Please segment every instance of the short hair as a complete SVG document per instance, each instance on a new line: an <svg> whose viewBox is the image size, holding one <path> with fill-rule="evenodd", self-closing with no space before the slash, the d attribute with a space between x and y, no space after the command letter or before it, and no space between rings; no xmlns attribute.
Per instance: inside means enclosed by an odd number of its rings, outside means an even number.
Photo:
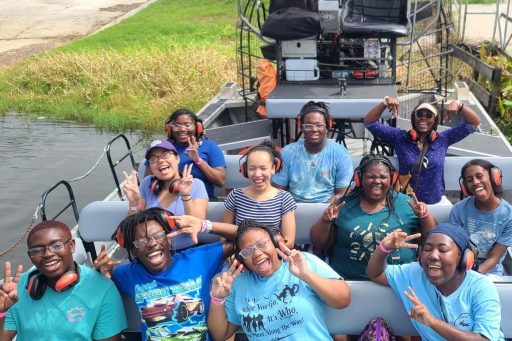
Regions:
<svg viewBox="0 0 512 341"><path fill-rule="evenodd" d="M47 220L39 223L32 228L28 234L27 239L27 247L29 244L29 242L32 236L36 233L45 230L50 229L54 229L63 231L70 237L72 236L69 227L65 224L59 221L53 220Z"/></svg>
<svg viewBox="0 0 512 341"><path fill-rule="evenodd" d="M462 167L461 172L461 177L464 183L465 184L466 184L465 175L465 171L471 166L479 166L487 170L489 175L489 177L491 177L490 170L493 168L499 168L487 160L481 159L475 159L469 161ZM504 195L504 190L502 185L497 185L492 181L491 180L491 185L495 196L500 198Z"/></svg>

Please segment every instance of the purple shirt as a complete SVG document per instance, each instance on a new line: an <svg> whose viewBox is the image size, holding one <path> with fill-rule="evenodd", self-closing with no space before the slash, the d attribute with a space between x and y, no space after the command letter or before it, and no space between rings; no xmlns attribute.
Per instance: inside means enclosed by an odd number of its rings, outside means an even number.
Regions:
<svg viewBox="0 0 512 341"><path fill-rule="evenodd" d="M445 191L444 176L444 163L447 149L451 145L458 142L476 130L470 123L464 123L460 125L446 130L437 134L437 138L429 147L425 155L425 159L421 166L420 181L416 181L418 170L414 171L410 183L418 199L427 204L434 204L440 201ZM373 135L385 143L392 145L395 149L399 164L399 174L407 174L411 169L421 152L416 143L412 141L408 138L408 132L379 122L376 122L364 125Z"/></svg>

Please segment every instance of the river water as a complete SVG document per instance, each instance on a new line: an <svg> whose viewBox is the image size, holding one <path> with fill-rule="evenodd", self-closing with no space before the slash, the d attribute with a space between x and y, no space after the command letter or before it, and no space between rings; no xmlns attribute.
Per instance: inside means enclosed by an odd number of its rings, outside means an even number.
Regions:
<svg viewBox="0 0 512 341"><path fill-rule="evenodd" d="M23 234L30 222L43 192L61 180L72 179L87 172L97 161L108 141L118 134L98 130L87 125L29 117L14 113L0 116L0 154L2 158L0 165L1 178L0 183L0 252L6 249ZM86 178L72 184L79 211L89 202L102 199L114 189L115 184L105 155L96 170ZM66 192L62 187L49 196L48 201L47 218L49 219L59 212L68 201ZM28 266L30 262L26 252L26 240L24 239L18 248L0 259L2 274L4 261L9 260L16 264ZM142 141L136 133L126 134L135 152L135 162L140 161L147 141ZM60 219L70 226L76 224L72 214L66 212ZM125 151L116 143L113 148L113 159L119 158ZM129 162L123 162L119 167L118 173L122 177L121 171L130 169Z"/></svg>

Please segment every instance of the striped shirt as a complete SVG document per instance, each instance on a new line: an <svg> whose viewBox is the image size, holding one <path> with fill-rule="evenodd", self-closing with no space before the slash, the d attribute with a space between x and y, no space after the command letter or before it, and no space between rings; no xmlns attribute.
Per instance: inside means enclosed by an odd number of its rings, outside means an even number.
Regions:
<svg viewBox="0 0 512 341"><path fill-rule="evenodd" d="M277 235L281 230L282 216L287 213L296 209L297 206L293 198L289 192L282 190L278 190L278 192L273 198L263 201L256 201L246 196L243 192L241 188L236 188L230 192L224 203L227 210L235 214L235 222L238 226L243 219L252 219L267 225Z"/></svg>

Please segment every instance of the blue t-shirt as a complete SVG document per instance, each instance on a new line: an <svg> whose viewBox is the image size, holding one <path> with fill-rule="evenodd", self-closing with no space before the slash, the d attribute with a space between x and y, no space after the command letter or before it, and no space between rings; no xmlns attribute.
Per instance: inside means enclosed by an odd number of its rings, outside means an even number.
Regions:
<svg viewBox="0 0 512 341"><path fill-rule="evenodd" d="M439 132L436 139L429 147L425 154L425 158L421 165L420 181L417 181L418 170L414 171L409 183L413 188L418 200L428 204L434 204L440 201L445 192L444 173L444 163L448 147L460 141L470 134L474 132L475 128L470 123L463 123L461 125ZM407 174L412 168L421 152L416 142L410 140L407 131L377 122L364 125L372 134L383 142L392 145L395 149L398 160L400 174Z"/></svg>
<svg viewBox="0 0 512 341"><path fill-rule="evenodd" d="M496 209L492 211L481 211L475 206L474 197L469 197L455 204L451 211L450 215L449 222L456 225L464 227L470 233L470 238L478 247L478 257L477 264L479 265L486 260L490 251L496 242L497 243L511 248L512 244L512 205L502 198L500 203ZM488 272L498 276L503 276L503 267L502 263L506 254L505 252L495 267Z"/></svg>
<svg viewBox="0 0 512 341"><path fill-rule="evenodd" d="M43 296L40 300L35 300L30 297L26 288L29 272L23 273L18 284L18 302L9 309L5 319L4 330L17 330L17 340L95 340L108 338L120 333L127 327L126 319L122 301L118 291L112 282L97 272L88 267L80 266L80 279L77 284L62 292L57 292L47 286Z"/></svg>
<svg viewBox="0 0 512 341"><path fill-rule="evenodd" d="M288 145L282 149L281 154L283 162L280 172L275 173L271 182L281 186L288 187L288 191L292 194L296 202L327 202L335 193L335 189L348 187L353 174L352 161L347 149L331 140L328 140L322 151L316 154L312 154L308 153L304 146L304 140L300 140Z"/></svg>
<svg viewBox="0 0 512 341"><path fill-rule="evenodd" d="M337 218L333 225L336 234L335 241L331 251L330 264L340 275L347 279L367 279L366 268L370 257L383 239L391 232L400 228L408 234L417 232L420 226L420 222L407 202L411 198L401 193L394 193L395 213L389 216L389 205L375 213L369 214L363 211L360 206L360 195L350 199L340 210ZM389 264L399 264L410 263L416 259L416 249L402 248L391 253L387 259Z"/></svg>
<svg viewBox="0 0 512 341"><path fill-rule="evenodd" d="M233 282L231 294L227 297L225 308L228 321L237 326L241 326L249 340L275 341L283 339L289 340L306 341L332 340L327 329L324 319L324 303L311 287L289 272L288 263L282 262L281 267L269 277L262 277L249 271L243 273ZM309 267L311 271L323 277L334 279L341 277L326 264L315 256L304 252Z"/></svg>
<svg viewBox="0 0 512 341"><path fill-rule="evenodd" d="M213 168L222 167L226 167L224 155L216 143L207 139L202 139L200 144L197 149L198 149L199 157L211 167ZM193 165L192 170L192 177L202 180L206 188L209 198L215 198L214 186L207 178L197 165ZM185 152L189 145L182 145L174 144L180 158L180 161L178 167L180 172L182 172L186 164L193 164L193 161L189 158Z"/></svg>
<svg viewBox="0 0 512 341"><path fill-rule="evenodd" d="M207 330L207 314L210 303L210 284L213 277L220 271L223 257L223 248L221 242L218 242L186 250L175 255L170 266L160 273L154 275L148 272L142 264L137 261L119 266L113 271L113 279L121 293L130 296L138 306L142 324L142 332L143 340L170 337L182 337L188 340L210 340Z"/></svg>
<svg viewBox="0 0 512 341"><path fill-rule="evenodd" d="M171 212L176 215L184 215L185 213L184 204L181 195L177 196L176 200L166 207L161 206L157 195L156 195L150 191L151 179L154 176L147 176L142 181L139 187L139 189L141 196L146 202L146 209L154 207L161 207ZM180 250L195 245L189 234L182 234L172 238L172 250ZM191 198L192 200L199 199L204 199L208 200L208 196L204 184L201 180L194 178L192 187Z"/></svg>
<svg viewBox="0 0 512 341"><path fill-rule="evenodd" d="M430 281L418 263L414 262L410 264L387 266L385 273L389 284L394 292L401 300L408 312L412 309L413 304L404 294L408 287L412 288L421 302L436 319L443 320L459 329L473 332L484 336L490 340L497 341L504 340L504 336L500 329L501 313L500 301L496 287L487 277L471 270L467 272L465 278L457 290L448 296L443 296ZM444 339L431 328L411 318L411 321L423 340L435 341Z"/></svg>

